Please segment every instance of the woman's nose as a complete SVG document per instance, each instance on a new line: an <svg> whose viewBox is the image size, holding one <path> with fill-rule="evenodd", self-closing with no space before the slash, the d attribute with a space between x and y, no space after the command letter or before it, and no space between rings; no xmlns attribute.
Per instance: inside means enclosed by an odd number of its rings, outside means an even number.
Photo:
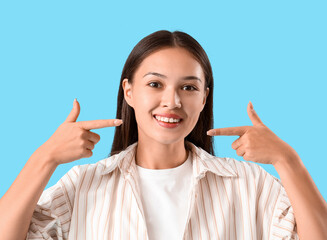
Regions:
<svg viewBox="0 0 327 240"><path fill-rule="evenodd" d="M168 90L164 91L162 100L163 106L165 106L169 108L170 109L177 108L175 107L180 108L181 106L181 100L179 96L177 91L172 89L166 89Z"/></svg>

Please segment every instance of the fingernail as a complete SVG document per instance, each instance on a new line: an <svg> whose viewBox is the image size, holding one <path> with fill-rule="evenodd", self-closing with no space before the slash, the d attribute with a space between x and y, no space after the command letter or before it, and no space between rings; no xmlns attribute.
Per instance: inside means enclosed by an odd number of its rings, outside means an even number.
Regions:
<svg viewBox="0 0 327 240"><path fill-rule="evenodd" d="M124 122L120 119L118 119L114 121L114 124L117 125L117 126L122 124Z"/></svg>
<svg viewBox="0 0 327 240"><path fill-rule="evenodd" d="M253 111L253 105L251 101L250 102L250 107Z"/></svg>

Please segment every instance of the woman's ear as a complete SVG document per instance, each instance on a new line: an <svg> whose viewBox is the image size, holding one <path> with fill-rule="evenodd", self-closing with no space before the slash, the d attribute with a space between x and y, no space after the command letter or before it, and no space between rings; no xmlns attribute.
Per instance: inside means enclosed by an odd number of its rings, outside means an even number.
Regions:
<svg viewBox="0 0 327 240"><path fill-rule="evenodd" d="M132 85L129 83L127 78L126 78L122 81L122 85L124 93L124 97L129 106L133 107L132 89Z"/></svg>
<svg viewBox="0 0 327 240"><path fill-rule="evenodd" d="M209 90L211 90L207 87L204 98L203 99L203 103L201 111L202 113L202 109L203 110L206 103L206 100L209 94Z"/></svg>
<svg viewBox="0 0 327 240"><path fill-rule="evenodd" d="M207 97L208 97L210 89L207 87L205 96L203 101L203 105L205 105Z"/></svg>

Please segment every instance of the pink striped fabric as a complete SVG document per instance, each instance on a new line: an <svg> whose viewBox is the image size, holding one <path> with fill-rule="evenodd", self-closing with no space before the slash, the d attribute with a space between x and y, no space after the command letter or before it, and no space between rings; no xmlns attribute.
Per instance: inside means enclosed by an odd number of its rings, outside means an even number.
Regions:
<svg viewBox="0 0 327 240"><path fill-rule="evenodd" d="M190 205L183 239L206 240L213 239L299 239L296 230L296 223L292 207L280 180L266 172L263 168L253 162L240 161L230 158L215 157L190 142L186 142L192 148L191 152L194 178ZM144 240L148 239L145 219L137 180L137 171L135 163L135 152L136 142L120 153L92 164L80 165L75 166L58 181L58 183L44 191L35 209L26 239L120 239L131 239ZM184 199L187 205L188 199Z"/></svg>

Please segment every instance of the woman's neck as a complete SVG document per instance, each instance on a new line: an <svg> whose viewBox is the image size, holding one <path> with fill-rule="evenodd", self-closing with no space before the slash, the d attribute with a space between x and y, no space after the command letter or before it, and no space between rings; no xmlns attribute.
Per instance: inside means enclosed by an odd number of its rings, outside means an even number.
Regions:
<svg viewBox="0 0 327 240"><path fill-rule="evenodd" d="M164 144L153 141L148 141L150 142L139 140L136 147L136 151L135 160L137 165L144 168L153 169L166 169L178 167L186 161L188 157L188 152L184 146L184 140L176 143L170 144Z"/></svg>

